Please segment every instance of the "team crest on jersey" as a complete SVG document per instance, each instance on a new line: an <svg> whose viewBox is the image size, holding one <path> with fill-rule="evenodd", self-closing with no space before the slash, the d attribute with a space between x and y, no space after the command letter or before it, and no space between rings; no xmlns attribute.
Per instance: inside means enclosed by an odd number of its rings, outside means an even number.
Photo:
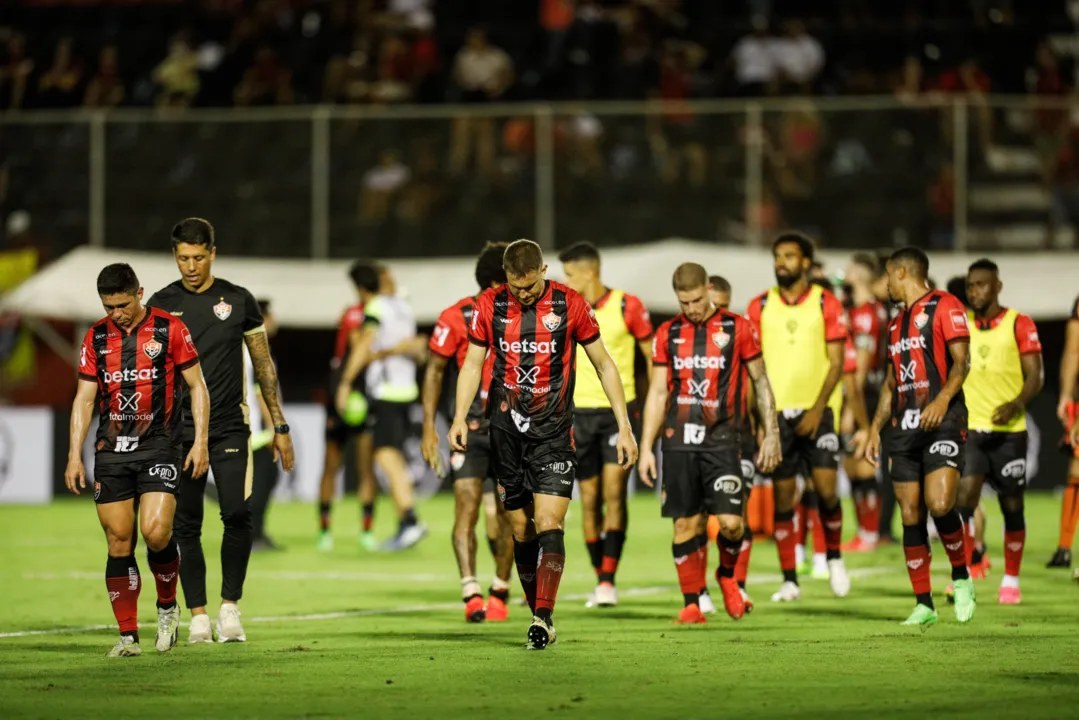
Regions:
<svg viewBox="0 0 1079 720"><path fill-rule="evenodd" d="M720 349L726 348L730 341L730 335L721 330L712 335L712 342Z"/></svg>
<svg viewBox="0 0 1079 720"><path fill-rule="evenodd" d="M230 317L232 310L232 306L224 301L223 297L220 302L213 307L214 314L221 320L224 321Z"/></svg>
<svg viewBox="0 0 1079 720"><path fill-rule="evenodd" d="M155 359L160 354L163 347L161 343L155 340L151 340L143 344L143 352L151 359Z"/></svg>
<svg viewBox="0 0 1079 720"><path fill-rule="evenodd" d="M929 319L928 315L924 312L920 312L914 319L914 324L919 330L925 327Z"/></svg>
<svg viewBox="0 0 1079 720"><path fill-rule="evenodd" d="M561 322L561 318L553 313L549 313L541 318L542 322L547 331L554 332L559 326Z"/></svg>

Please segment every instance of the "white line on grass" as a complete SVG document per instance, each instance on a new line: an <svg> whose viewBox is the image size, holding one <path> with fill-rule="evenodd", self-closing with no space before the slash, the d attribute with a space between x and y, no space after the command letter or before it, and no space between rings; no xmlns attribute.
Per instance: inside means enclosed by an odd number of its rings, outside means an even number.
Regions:
<svg viewBox="0 0 1079 720"><path fill-rule="evenodd" d="M455 610L461 607L460 602L401 606L390 608L379 608L298 615L253 617L243 619L247 623L303 622L310 621L322 621L401 614ZM0 632L0 639L47 635L71 634L109 630L116 630L116 625L96 625L9 632ZM620 589L620 595L624 597L643 596L671 592L678 589L670 586L646 587ZM851 569L848 574L852 577L864 577L890 573L895 570L889 566ZM782 576L778 574L760 574L747 576L747 582L753 584L782 581ZM579 601L587 598L586 594L565 595L558 599L564 601ZM157 623L142 623L139 628L155 628Z"/></svg>

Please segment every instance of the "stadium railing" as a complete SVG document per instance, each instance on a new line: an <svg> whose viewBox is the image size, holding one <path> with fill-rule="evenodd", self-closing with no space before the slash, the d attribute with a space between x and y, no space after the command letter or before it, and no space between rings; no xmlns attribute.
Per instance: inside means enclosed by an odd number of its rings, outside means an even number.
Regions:
<svg viewBox="0 0 1079 720"><path fill-rule="evenodd" d="M1071 164L1059 164L1057 186L1042 180L1046 159L1070 153L1071 132L1045 132L1045 117L1071 110L1066 102L994 95L986 103L955 96L925 96L908 102L889 96L728 101L509 104L476 106L326 107L169 111L125 109L102 112L8 114L0 117L0 170L7 178L3 212L26 210L34 232L58 255L77 245L130 249L161 248L175 219L194 214L210 217L235 253L287 258L345 258L364 254L418 258L470 254L485 239L531 236L550 249L586 239L605 247L676 237L761 247L775 228L794 225L820 237L825 247L870 250L915 242L935 250L1069 248L1073 245ZM1051 214L1059 221L1051 238L1047 229Z"/></svg>

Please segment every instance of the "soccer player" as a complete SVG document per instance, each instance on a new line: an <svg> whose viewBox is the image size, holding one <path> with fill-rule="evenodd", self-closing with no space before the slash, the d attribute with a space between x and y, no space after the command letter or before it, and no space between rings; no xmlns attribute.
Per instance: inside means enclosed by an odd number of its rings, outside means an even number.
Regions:
<svg viewBox="0 0 1079 720"><path fill-rule="evenodd" d="M357 478L357 490L361 508L361 530L359 541L361 547L370 552L378 548L373 531L375 502L378 488L374 470L373 425L373 415L370 408L364 422L357 426L351 426L343 420L337 409L336 397L344 360L361 341L364 318L364 304L359 302L345 310L339 321L334 354L330 362L329 401L325 406L326 416L324 468L320 484L319 520L320 526L317 548L323 552L332 551L334 544L331 526L331 516L336 477L344 463L343 453L350 437L355 439ZM356 281L357 272L365 265L360 260L350 268L350 278L359 297L360 291ZM362 374L353 383L352 390L362 391Z"/></svg>
<svg viewBox="0 0 1079 720"><path fill-rule="evenodd" d="M618 430L617 422L597 373L585 364L586 349L578 347L577 355L578 371L574 393L574 436L577 458L577 475L586 545L599 582L587 606L612 607L617 605L615 577L625 543L628 512L626 501L628 472L617 460L615 446ZM645 358L650 377L652 325L648 311L637 297L622 290L609 288L601 280L599 251L590 243L578 243L559 254L567 284L584 298L594 310L602 339L618 368L631 418L637 415L635 361L638 349Z"/></svg>
<svg viewBox="0 0 1079 720"><path fill-rule="evenodd" d="M971 366L963 387L967 405L969 437L966 449L964 474L960 482L956 504L968 533L966 544L968 566L972 565L975 538L973 518L986 478L997 493L1004 522L1005 570L998 593L998 603L1012 605L1021 603L1019 574L1026 534L1024 511L1027 448L1026 407L1042 388L1043 378L1042 350L1036 326L1029 317L1000 305L999 296L1003 286L997 265L987 258L972 263L968 271L966 293L970 307L969 314Z"/></svg>
<svg viewBox="0 0 1079 720"><path fill-rule="evenodd" d="M1073 457L1070 464L1068 481L1064 493L1061 515L1058 547L1046 567L1069 567L1072 561L1071 550L1079 520L1079 443L1075 443L1075 433L1079 425L1076 421L1077 407L1075 400L1076 380L1079 375L1079 297L1073 305L1067 326L1065 344L1060 363L1060 392L1057 410L1058 416L1070 438L1073 451Z"/></svg>
<svg viewBox="0 0 1079 720"><path fill-rule="evenodd" d="M586 345L588 357L597 371L618 423L617 449L619 462L629 467L636 461L637 449L630 426L618 368L601 341L594 311L580 295L564 284L546 280L546 267L539 245L529 240L517 240L506 248L503 260L507 284L484 292L476 302L469 332L470 345L457 382L455 417L448 435L453 452L466 452L469 440L468 409L481 385L483 366L488 350L494 355L488 410L494 477L513 529L516 570L533 615L526 648L540 650L556 640L552 614L565 563L564 521L572 493L576 461L572 435L576 345Z"/></svg>
<svg viewBox="0 0 1079 720"><path fill-rule="evenodd" d="M827 563L832 591L838 597L845 597L850 591L850 580L841 556L842 508L836 489L839 443L835 421L829 403L842 376L847 332L844 310L839 300L830 292L810 282L809 272L815 250L811 241L799 232L782 232L772 244L777 286L752 300L746 315L758 330L779 416L783 460L774 472L775 514L775 537L784 579L772 602L788 602L800 599L796 562L794 517L797 475L804 469L811 471L812 484L818 494L827 547Z"/></svg>
<svg viewBox="0 0 1079 720"><path fill-rule="evenodd" d="M889 316L883 304L878 301L873 291L873 286L877 279L879 264L875 256L860 253L853 256L846 270L845 279L850 288L850 326L856 353L856 367L853 379L854 388L860 389L863 399L861 407L873 411L877 406L885 372L886 330ZM851 452L844 459L844 468L851 482L851 491L858 523L857 535L841 549L845 552L868 552L876 549L880 531L880 501L876 471L871 463ZM859 424L857 429L865 431L869 422L866 416L866 425ZM856 437L852 443L856 445L860 442Z"/></svg>
<svg viewBox="0 0 1079 720"><path fill-rule="evenodd" d="M121 637L107 657L129 657L141 655L138 628L138 599L142 582L135 554L136 505L139 527L147 549L147 560L157 586L158 627L155 647L167 653L177 642L180 612L175 597L181 556L172 533L180 466L192 477L202 477L208 469L208 433L209 397L196 350L186 326L179 318L142 305L143 290L132 268L124 263L106 266L97 277L97 289L107 315L88 330L81 348L78 387L71 414L69 455L64 480L69 491L77 495L87 487L82 454L96 399L100 416L96 442L94 492L98 516L108 542L108 557L105 570L106 584ZM193 440L184 459L181 438L181 375L190 390Z"/></svg>
<svg viewBox="0 0 1079 720"><path fill-rule="evenodd" d="M411 435L410 407L420 397L416 379L416 361L410 354L398 352L418 339L414 314L406 302L395 295L396 289L392 274L384 266L362 261L353 267L353 278L364 306L364 324L351 348L337 388L336 401L338 412L343 412L354 383L362 371L367 370L367 394L372 401L375 422L373 432L374 460L387 476L399 519L398 533L381 546L384 551L399 551L411 548L427 536L427 527L419 521L414 508L413 479L402 448Z"/></svg>
<svg viewBox="0 0 1079 720"><path fill-rule="evenodd" d="M746 319L716 307L708 295L708 276L703 266L686 262L677 268L671 281L682 313L661 325L654 340L653 371L644 411L639 476L650 487L658 476L653 444L663 430L663 516L674 520L672 551L685 604L676 622L696 625L707 621L698 604L699 590L704 572L698 538L704 515L710 510L718 516L720 556L719 583L727 613L735 620L742 618L746 608L734 574L744 537L743 509L748 498L741 463L742 436L748 417L743 387L746 371L754 384L765 433L757 465L767 473L780 461L780 445L775 406L755 329Z"/></svg>
<svg viewBox="0 0 1079 720"><path fill-rule="evenodd" d="M487 488L492 467L491 448L486 410L494 359L493 353L488 353L484 366L481 387L468 409L467 420L471 435L466 452L452 454L450 461L450 471L453 477L455 508L452 543L459 568L466 620L471 622L508 620L507 604L513 561L513 549L508 519L494 496L493 483ZM442 312L429 340L430 359L425 370L422 393L424 413L422 448L424 458L438 473L442 472L439 444L435 422L445 369L452 359L460 369L469 348L468 331L478 296L464 298ZM486 606L476 574L477 540L475 530L481 505L486 509L489 498L495 505L495 515L486 517L488 544L496 565L496 573L491 585ZM477 259L475 277L481 293L488 288L496 288L506 282L502 259L507 243L487 243Z"/></svg>
<svg viewBox="0 0 1079 720"><path fill-rule="evenodd" d="M907 566L917 605L903 625L932 626L939 620L933 603L930 578L930 553L924 508L931 515L952 566L956 618L961 624L971 621L975 611L975 592L966 562L964 525L954 505L964 461L962 453L967 433L967 412L962 387L968 371L970 337L964 304L948 293L930 289L927 282L929 259L922 250L910 247L893 252L887 267L890 299L904 304L903 312L890 324L888 351L891 365L870 430L865 456L872 462L879 462L882 429L887 425L889 468L903 523L903 543Z"/></svg>
<svg viewBox="0 0 1079 720"><path fill-rule="evenodd" d="M221 602L216 629L219 642L246 642L238 608L252 547L251 495L254 487L247 405L245 401L243 347L249 351L259 389L274 423L273 459L290 472L293 466L293 445L278 396L278 381L263 320L256 300L248 290L212 274L212 265L217 255L213 225L201 218L188 218L174 225L171 236L173 254L182 278L155 293L146 304L182 319L190 331L200 357L211 401L209 457L215 480L224 530L221 548ZM191 616L188 643L213 642L214 636L207 610L206 565L201 542L206 477L196 477L185 471L181 479L181 491L177 503L175 533L183 559L179 577ZM184 395L184 447L191 447L194 437L189 393Z"/></svg>

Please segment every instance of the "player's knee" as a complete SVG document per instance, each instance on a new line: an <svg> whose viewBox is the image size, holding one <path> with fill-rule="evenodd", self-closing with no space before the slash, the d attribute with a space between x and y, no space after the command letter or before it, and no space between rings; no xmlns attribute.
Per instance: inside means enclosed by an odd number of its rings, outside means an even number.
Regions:
<svg viewBox="0 0 1079 720"><path fill-rule="evenodd" d="M1015 532L1025 530L1024 504L1022 496L1000 496L1000 503L1005 531Z"/></svg>
<svg viewBox="0 0 1079 720"><path fill-rule="evenodd" d="M744 527L743 521L740 516L723 514L718 516L721 534L731 540L741 540L743 535Z"/></svg>
<svg viewBox="0 0 1079 720"><path fill-rule="evenodd" d="M951 502L949 498L945 497L926 497L925 501L928 512L934 517L940 517L949 513L954 508L955 503Z"/></svg>
<svg viewBox="0 0 1079 720"><path fill-rule="evenodd" d="M164 523L144 523L142 530L142 535L145 543L149 549L156 552L165 548L168 544L172 536L172 528Z"/></svg>
<svg viewBox="0 0 1079 720"><path fill-rule="evenodd" d="M692 537L701 534L706 528L706 520L702 521L701 516L691 516L693 517L675 518L673 523L674 527L674 533L676 538L683 538Z"/></svg>
<svg viewBox="0 0 1079 720"><path fill-rule="evenodd" d="M537 513L535 517L535 528L537 533L541 533L556 530L564 530L564 518L560 517L554 513L546 512L544 513Z"/></svg>
<svg viewBox="0 0 1079 720"><path fill-rule="evenodd" d="M132 555L135 549L134 536L133 532L124 532L116 533L110 532L107 528L106 533L109 557L126 557Z"/></svg>

